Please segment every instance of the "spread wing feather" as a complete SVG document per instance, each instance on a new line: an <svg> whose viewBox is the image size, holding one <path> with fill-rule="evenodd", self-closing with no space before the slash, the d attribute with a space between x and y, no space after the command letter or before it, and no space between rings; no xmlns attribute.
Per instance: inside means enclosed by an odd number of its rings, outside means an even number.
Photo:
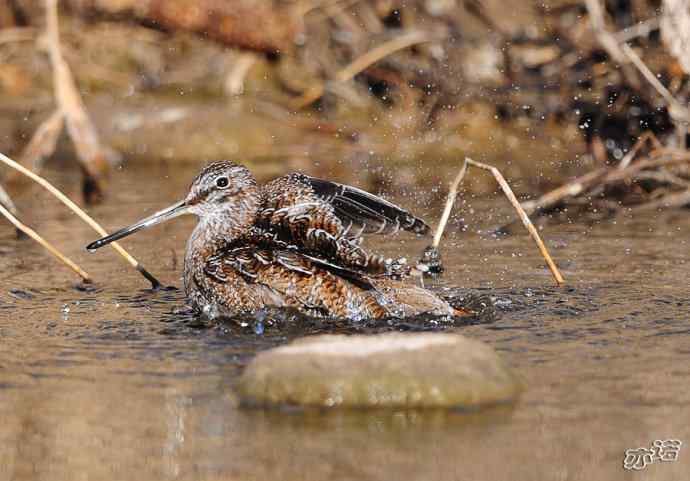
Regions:
<svg viewBox="0 0 690 481"><path fill-rule="evenodd" d="M262 205L257 215L255 226L261 230L275 234L276 238L293 246L302 253L329 262L333 266L339 266L362 273L402 275L407 272L407 267L361 248L361 237L365 234L393 234L402 229L423 234L429 231L428 225L405 210L379 197L353 187L311 177L297 172L275 179L262 188Z"/></svg>
<svg viewBox="0 0 690 481"><path fill-rule="evenodd" d="M312 177L304 176L316 196L333 205L336 214L345 225L359 226L364 234L392 234L402 230L423 234L427 234L431 228L422 220L416 217L407 211L392 203L358 188Z"/></svg>

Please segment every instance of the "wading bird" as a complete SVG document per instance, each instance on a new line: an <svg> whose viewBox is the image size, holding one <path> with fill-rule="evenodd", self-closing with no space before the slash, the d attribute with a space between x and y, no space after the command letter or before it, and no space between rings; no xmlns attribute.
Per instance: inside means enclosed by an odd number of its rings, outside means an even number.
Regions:
<svg viewBox="0 0 690 481"><path fill-rule="evenodd" d="M184 265L184 288L191 306L210 318L235 316L269 308L294 308L307 315L344 317L354 320L372 318L403 317L425 313L456 316L467 315L467 311L455 308L431 292L404 280L410 272L403 262L390 260L366 251L361 245L362 237L369 234L393 234L401 230L422 234L428 233L429 227L425 222L386 200L356 188L296 173L285 175L261 187L247 168L229 161L208 164L195 179L183 200L132 225L88 245L87 249L91 251L143 229L186 213L195 214L199 220L187 243Z"/></svg>

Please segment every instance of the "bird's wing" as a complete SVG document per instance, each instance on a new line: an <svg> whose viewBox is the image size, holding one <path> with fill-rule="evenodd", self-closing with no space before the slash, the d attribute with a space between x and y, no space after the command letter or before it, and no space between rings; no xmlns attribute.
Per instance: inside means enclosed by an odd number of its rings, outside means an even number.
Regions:
<svg viewBox="0 0 690 481"><path fill-rule="evenodd" d="M341 221L346 228L361 230L363 234L394 234L401 230L422 234L427 234L430 228L424 221L398 206L382 198L355 187L312 177L304 176L306 181L316 196L333 206L335 214Z"/></svg>
<svg viewBox="0 0 690 481"><path fill-rule="evenodd" d="M263 187L263 203L257 218L257 224L260 228L274 232L283 240L295 245L305 252L326 259L332 263L372 274L387 273L391 268L391 263L386 261L382 256L368 252L361 247L361 236L368 234L392 234L402 229L423 234L429 231L428 225L405 210L383 199L356 188L299 174L291 174L272 181Z"/></svg>
<svg viewBox="0 0 690 481"><path fill-rule="evenodd" d="M402 230L423 234L427 234L430 228L424 221L398 206L382 198L355 187L312 177L298 173L293 173L275 180L264 186L267 207L281 208L299 204L316 203L322 206L324 221L334 222L328 214L335 217L340 225L340 235L346 234L355 237L368 234L383 234L390 235Z"/></svg>
<svg viewBox="0 0 690 481"><path fill-rule="evenodd" d="M208 259L204 269L206 275L215 282L231 286L239 275L246 282L262 288L266 288L280 299L279 305L298 306L316 314L328 314L345 315L348 308L348 299L350 294L356 292L367 309L382 309L375 301L375 297L365 293L376 289L367 277L362 274L334 264L322 259L303 254L292 248L284 248L278 243L270 246L264 242L260 244L247 244L234 247L230 246Z"/></svg>
<svg viewBox="0 0 690 481"><path fill-rule="evenodd" d="M207 274L220 281L225 281L230 270L243 276L247 281L253 281L261 278L266 271L296 273L308 277L318 275L319 272L327 272L346 280L364 290L370 290L374 288L367 276L362 272L334 263L323 257L300 252L296 246L290 245L274 237L270 234L254 230L250 241L243 239L234 244L227 247L208 259L204 269Z"/></svg>

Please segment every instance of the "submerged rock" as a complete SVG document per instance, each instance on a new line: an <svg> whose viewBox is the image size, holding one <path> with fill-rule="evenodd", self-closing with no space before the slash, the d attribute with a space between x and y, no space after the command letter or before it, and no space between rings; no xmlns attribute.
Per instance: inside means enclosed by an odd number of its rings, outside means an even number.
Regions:
<svg viewBox="0 0 690 481"><path fill-rule="evenodd" d="M522 387L520 382L492 348L483 342L455 334L441 333L423 333L417 334L388 333L370 336L323 335L301 339L290 344L260 353L248 366L241 377L239 384L240 399L244 405L269 406L435 408L439 407L470 408L512 401L516 399Z"/></svg>

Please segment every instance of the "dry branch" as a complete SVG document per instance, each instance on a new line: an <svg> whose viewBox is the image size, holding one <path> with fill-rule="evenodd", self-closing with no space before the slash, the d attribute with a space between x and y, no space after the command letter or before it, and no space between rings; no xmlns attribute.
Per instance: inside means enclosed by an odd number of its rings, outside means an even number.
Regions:
<svg viewBox="0 0 690 481"><path fill-rule="evenodd" d="M621 160L617 167L619 169L624 169L629 166L632 161L644 146L649 143L653 149L661 150L663 147L652 131L646 131L639 137L634 145L626 155Z"/></svg>
<svg viewBox="0 0 690 481"><path fill-rule="evenodd" d="M607 166L596 169L573 180L543 195L537 199L525 202L521 206L530 214L542 214L559 205L571 203L579 204L583 199L590 203L595 203L594 197L604 192L606 188L618 185L627 185L644 180L653 181L660 185L646 196L631 203L622 197L617 204L601 201L614 210L619 210L621 206L630 206L637 210L645 210L660 207L679 207L690 203L690 199L687 199L687 189L690 189L690 180L676 175L667 169L685 165L690 169L690 153L686 151L665 149L657 147L646 157L639 159L631 159L625 167L617 166ZM666 187L684 189L679 192L667 192ZM653 193L661 193L663 199L654 199ZM637 145L648 140L641 138ZM633 148L632 152L639 152L639 148Z"/></svg>
<svg viewBox="0 0 690 481"><path fill-rule="evenodd" d="M558 285L563 285L565 281L543 242L536 229L530 220L527 214L520 205L512 190L499 170L492 166L475 161L466 157L460 171L452 183L444 211L435 234L433 248L437 248L446 225L453 204L457 195L457 190L467 170L467 166L470 165L491 172L511 204L515 209L519 217L533 239L546 262Z"/></svg>
<svg viewBox="0 0 690 481"><path fill-rule="evenodd" d="M87 201L95 200L101 197L103 193L103 178L108 169L107 156L105 151L101 146L96 130L89 117L70 69L63 57L60 44L57 5L57 0L45 0L47 19L46 33L50 58L53 69L54 92L56 100L64 117L67 130L73 142L86 177L85 194Z"/></svg>
<svg viewBox="0 0 690 481"><path fill-rule="evenodd" d="M257 60L257 56L250 53L245 53L238 58L233 66L226 79L224 86L226 93L232 96L240 95L244 93L244 85L245 79L249 71L256 62Z"/></svg>
<svg viewBox="0 0 690 481"><path fill-rule="evenodd" d="M690 204L690 187L684 191L668 194L656 200L642 204L633 209L637 211L646 211L659 209L663 208L668 209L666 208L682 207Z"/></svg>
<svg viewBox="0 0 690 481"><path fill-rule="evenodd" d="M522 206L528 214L539 213L549 209L558 204L567 198L575 197L588 190L608 173L609 168L603 167L590 172L571 181L543 195L537 199L522 203Z"/></svg>
<svg viewBox="0 0 690 481"><path fill-rule="evenodd" d="M604 13L600 0L584 0L588 11L591 27L599 42L614 61L622 65L628 64L628 59L622 50L617 38L606 29Z"/></svg>
<svg viewBox="0 0 690 481"><path fill-rule="evenodd" d="M667 89L658 79L656 75L651 71L637 54L627 44L623 44L621 49L642 74L645 78L665 100L669 107L669 111L672 117L687 123L690 118L687 108L680 104Z"/></svg>
<svg viewBox="0 0 690 481"><path fill-rule="evenodd" d="M108 236L108 232L71 200L46 180L16 162L0 152L0 161L27 176L43 187L74 212L85 222L95 230L100 236ZM111 245L130 265L136 269L152 284L152 288L156 289L161 286L160 282L151 274L132 256L117 243L112 241Z"/></svg>
<svg viewBox="0 0 690 481"><path fill-rule="evenodd" d="M61 252L32 229L21 222L7 209L0 203L0 213L4 216L18 229L36 241L60 261L80 276L85 283L91 283L91 277L75 263Z"/></svg>
<svg viewBox="0 0 690 481"><path fill-rule="evenodd" d="M0 205L2 205L9 210L12 214L17 215L17 209L9 194L5 190L1 184L0 186Z"/></svg>
<svg viewBox="0 0 690 481"><path fill-rule="evenodd" d="M35 132L31 140L23 150L20 157L23 165L35 171L39 171L42 169L44 160L54 153L58 140L64 124L64 114L59 108L39 126Z"/></svg>
<svg viewBox="0 0 690 481"><path fill-rule="evenodd" d="M620 43L627 42L639 37L648 37L652 31L658 30L660 26L660 22L659 18L652 18L648 20L640 22L621 31L615 34L615 39Z"/></svg>
<svg viewBox="0 0 690 481"><path fill-rule="evenodd" d="M588 11L592 28L599 42L613 59L620 64L626 73L627 80L634 86L639 87L638 79L627 67L631 62L647 81L662 97L668 106L670 115L676 124L677 130L683 144L690 119L690 112L687 107L679 102L659 80L655 74L650 70L644 62L626 42L619 42L618 38L606 29L603 10L599 0L585 0ZM665 3L678 3L669 1ZM686 17L689 12L685 11Z"/></svg>
<svg viewBox="0 0 690 481"><path fill-rule="evenodd" d="M442 216L437 227L434 237L432 245L434 248L438 248L444 231L445 229L458 193L458 189L467 169L467 162L463 162L461 169L451 184Z"/></svg>

